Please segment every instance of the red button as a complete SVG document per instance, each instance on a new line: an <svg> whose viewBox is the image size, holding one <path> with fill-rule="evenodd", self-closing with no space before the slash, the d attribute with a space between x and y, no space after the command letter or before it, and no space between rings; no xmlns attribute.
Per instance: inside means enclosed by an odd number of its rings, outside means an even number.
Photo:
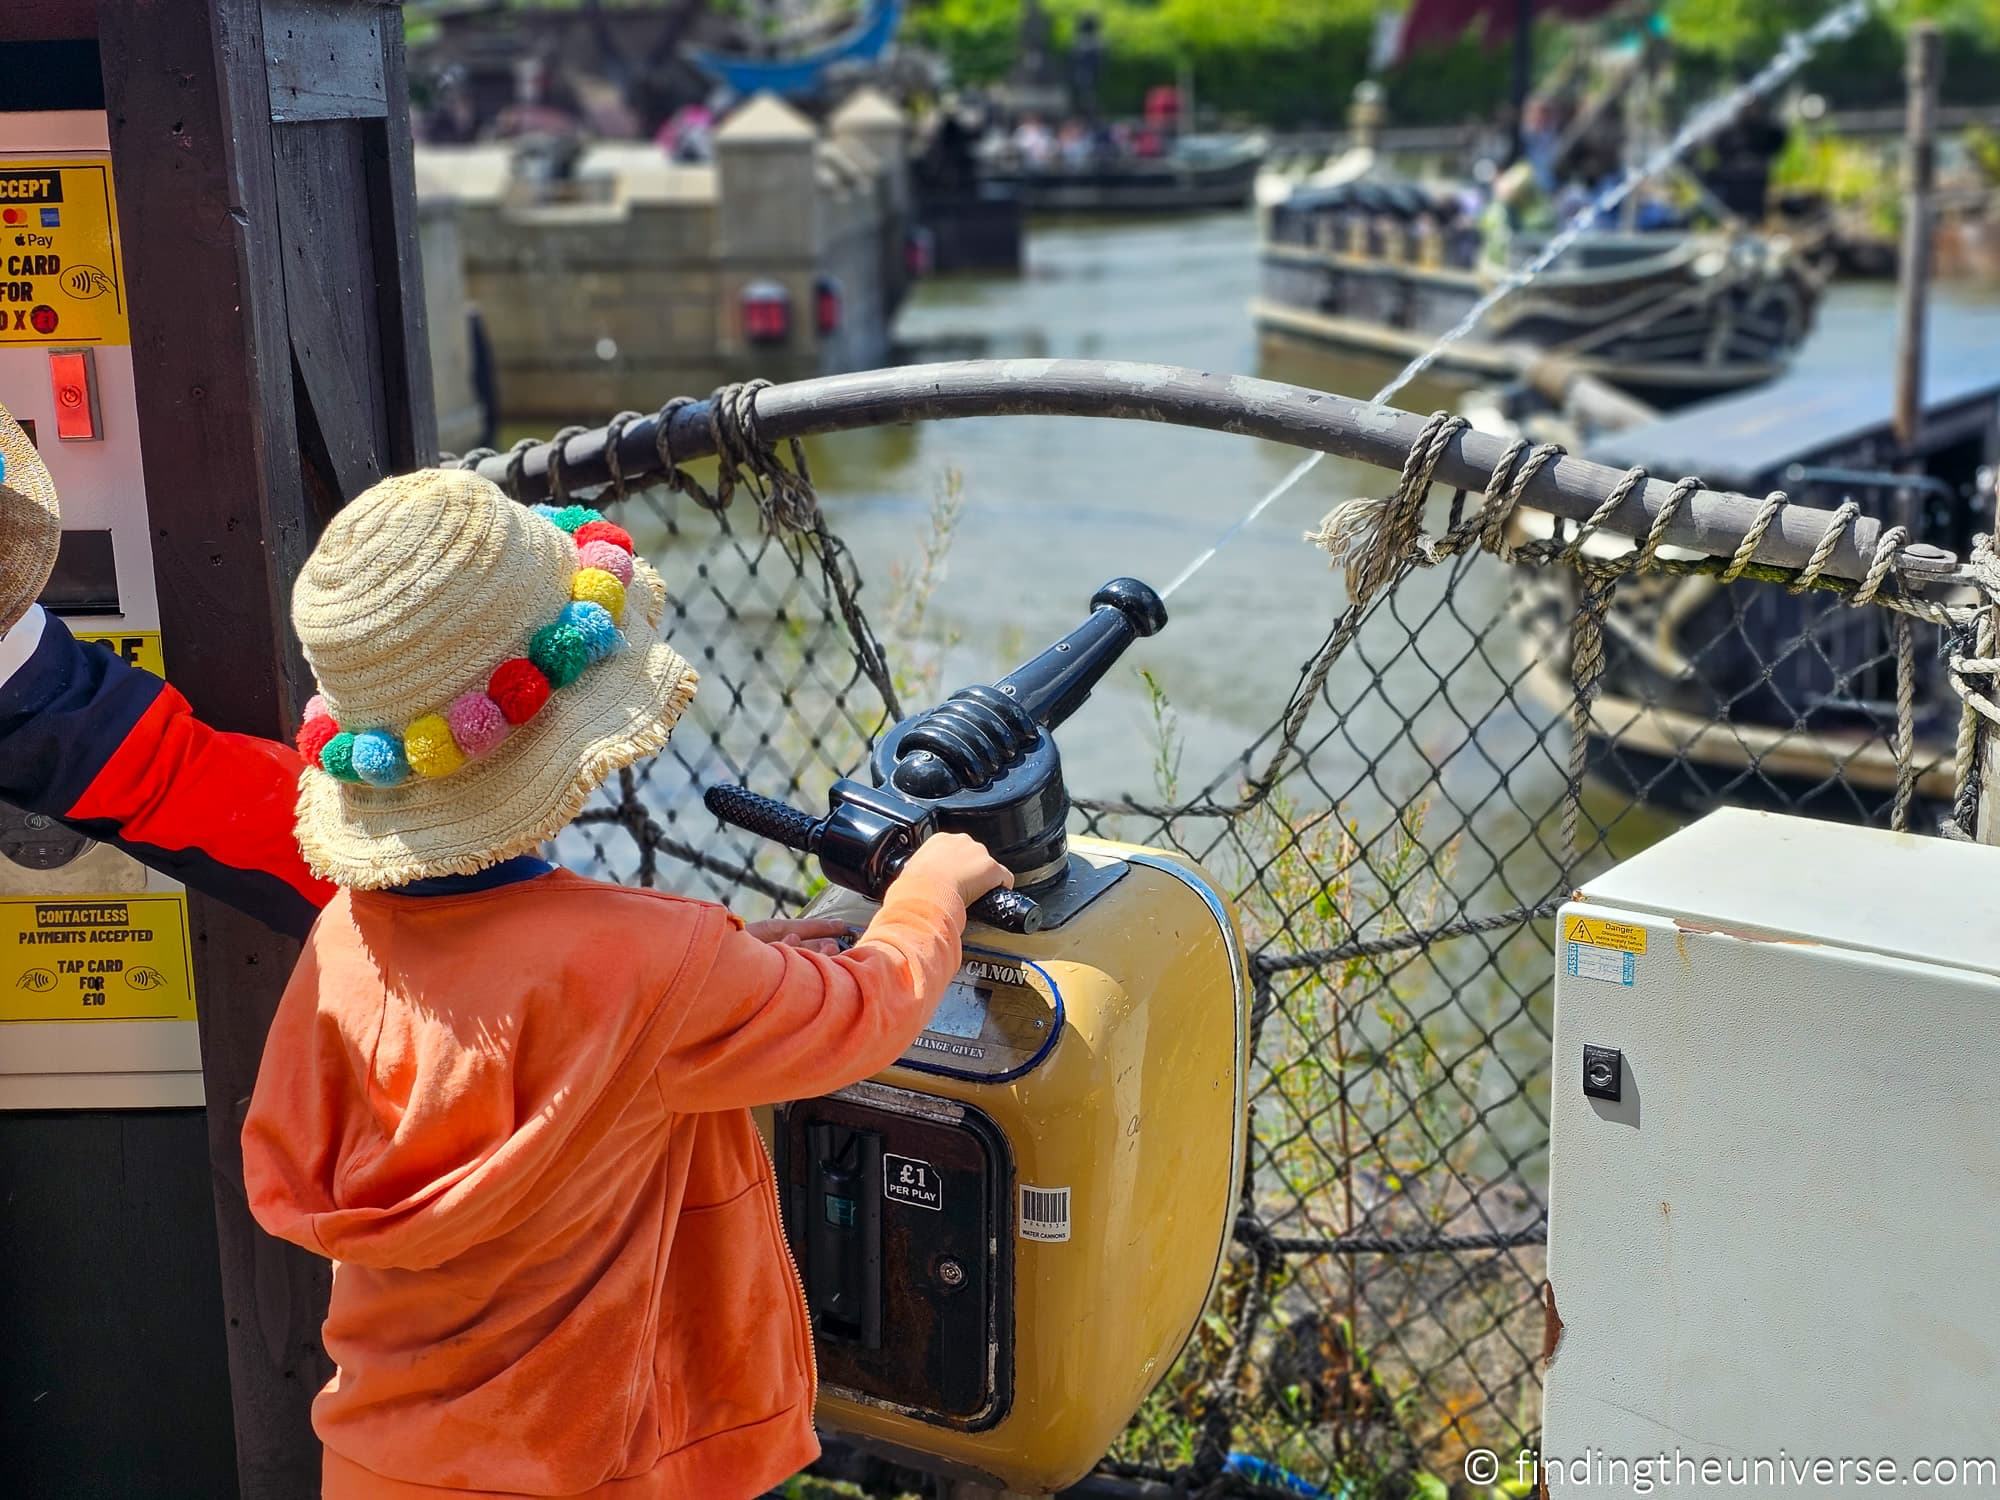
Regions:
<svg viewBox="0 0 2000 1500"><path fill-rule="evenodd" d="M50 353L50 369L58 438L69 441L87 441L99 438L91 394L90 351Z"/></svg>

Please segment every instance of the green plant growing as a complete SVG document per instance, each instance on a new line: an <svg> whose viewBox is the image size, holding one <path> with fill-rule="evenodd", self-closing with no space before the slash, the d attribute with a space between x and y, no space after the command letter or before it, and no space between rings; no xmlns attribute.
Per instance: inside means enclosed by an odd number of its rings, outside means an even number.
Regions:
<svg viewBox="0 0 2000 1500"><path fill-rule="evenodd" d="M2000 185L2000 134L1977 122L1967 127L1961 137L1961 143L1967 155L1987 185Z"/></svg>
<svg viewBox="0 0 2000 1500"><path fill-rule="evenodd" d="M1156 792L1163 802L1171 805L1180 802L1180 771L1185 745L1178 731L1178 717L1157 677L1149 669L1139 668L1138 675L1146 692L1152 724L1154 744L1152 772Z"/></svg>
<svg viewBox="0 0 2000 1500"><path fill-rule="evenodd" d="M929 508L927 529L920 539L914 562L899 562L890 569L888 592L880 636L891 660L892 680L906 707L936 696L944 652L958 641L955 630L934 640L927 637L931 602L948 575L948 558L966 505L962 472L949 468L939 475Z"/></svg>
<svg viewBox="0 0 2000 1500"><path fill-rule="evenodd" d="M1772 183L1776 189L1819 194L1837 213L1854 219L1876 234L1894 237L1900 230L1901 202L1895 172L1886 169L1879 151L1869 145L1828 134L1821 134L1795 129L1773 167Z"/></svg>

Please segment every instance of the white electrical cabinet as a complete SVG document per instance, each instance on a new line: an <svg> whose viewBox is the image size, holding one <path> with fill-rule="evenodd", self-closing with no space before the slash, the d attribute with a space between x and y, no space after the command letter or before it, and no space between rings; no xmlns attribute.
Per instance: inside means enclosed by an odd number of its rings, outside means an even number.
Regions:
<svg viewBox="0 0 2000 1500"><path fill-rule="evenodd" d="M1741 811L1710 816L1588 884L1558 916L1548 1272L1558 1338L1544 1378L1543 1474L1551 1497L1662 1492L1869 1494L1925 1487L2000 1494L2000 849Z"/></svg>

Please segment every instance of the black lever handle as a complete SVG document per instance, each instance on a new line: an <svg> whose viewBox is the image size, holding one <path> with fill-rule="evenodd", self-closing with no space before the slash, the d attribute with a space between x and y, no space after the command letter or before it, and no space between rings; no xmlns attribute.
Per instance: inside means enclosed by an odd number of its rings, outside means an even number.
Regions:
<svg viewBox="0 0 2000 1500"><path fill-rule="evenodd" d="M704 804L717 819L801 852L817 854L831 818L815 819L803 811L734 784L711 785L704 793ZM1005 888L995 888L969 905L968 918L1004 931L1028 935L1042 927L1042 910L1032 898ZM858 889L843 877L847 867L822 863L828 875L838 883ZM860 893L879 900L883 891L862 889ZM902 868L903 858L892 861L891 877Z"/></svg>
<svg viewBox="0 0 2000 1500"><path fill-rule="evenodd" d="M1059 726L1078 709L1132 641L1155 634L1167 623L1164 603L1153 589L1137 579L1120 577L1107 583L1092 597L1090 616L1059 641L994 685L998 692L1015 701L1031 720L1049 730Z"/></svg>
<svg viewBox="0 0 2000 1500"><path fill-rule="evenodd" d="M718 784L705 789L703 801L708 810L720 820L787 847L806 853L817 853L817 836L823 821L787 804L758 794L739 784Z"/></svg>

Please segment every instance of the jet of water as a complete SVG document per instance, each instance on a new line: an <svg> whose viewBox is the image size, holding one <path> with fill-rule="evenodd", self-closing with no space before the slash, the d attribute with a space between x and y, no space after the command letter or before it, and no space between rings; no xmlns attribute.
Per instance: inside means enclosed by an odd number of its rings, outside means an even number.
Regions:
<svg viewBox="0 0 2000 1500"><path fill-rule="evenodd" d="M1773 91L1796 74L1823 44L1850 36L1870 14L1875 0L1847 0L1809 27L1790 33L1759 73L1696 110L1674 136L1644 161L1634 165L1586 206L1531 259L1507 274L1426 350L1412 359L1371 400L1383 405L1431 367L1449 346L1471 334L1500 300L1528 285L1558 260L1602 216L1612 215L1641 184L1660 174L1729 123L1745 105ZM1162 598L1171 596L1262 513L1304 479L1327 455L1316 451L1302 460L1163 589Z"/></svg>

